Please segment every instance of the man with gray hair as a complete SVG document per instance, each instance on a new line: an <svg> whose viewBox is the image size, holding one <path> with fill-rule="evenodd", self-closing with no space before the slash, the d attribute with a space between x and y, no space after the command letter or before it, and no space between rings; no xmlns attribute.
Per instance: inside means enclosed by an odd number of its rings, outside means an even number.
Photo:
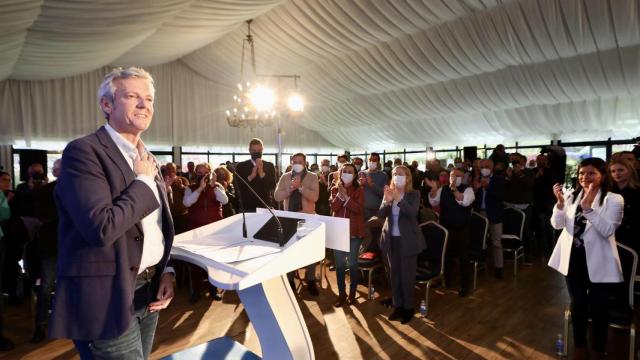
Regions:
<svg viewBox="0 0 640 360"><path fill-rule="evenodd" d="M174 229L163 179L159 176L157 163L140 138L152 121L154 93L153 79L144 69L133 68L118 68L106 75L99 89L99 104L107 120L106 124L94 133L70 142L64 151L62 159L63 165L55 192L59 218L59 241L56 290L56 296L49 330L51 338L72 338L82 359L148 359L152 345L159 311L167 307L174 295L173 284L173 269L167 266L174 234Z"/></svg>

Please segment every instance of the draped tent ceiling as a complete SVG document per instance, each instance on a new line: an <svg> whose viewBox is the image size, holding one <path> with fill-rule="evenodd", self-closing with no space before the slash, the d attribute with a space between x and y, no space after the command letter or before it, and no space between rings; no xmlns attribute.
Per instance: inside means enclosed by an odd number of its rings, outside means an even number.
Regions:
<svg viewBox="0 0 640 360"><path fill-rule="evenodd" d="M0 0L0 117L0 142L46 138L67 139L89 132L103 122L95 101L97 84L111 66L138 65L149 69L156 80L157 95L155 120L145 139L164 144L222 146L245 145L249 137L259 136L271 143L274 129L229 129L223 116L239 77L240 43L246 32L245 20L253 18L252 31L255 37L257 72L302 75L300 86L307 102L303 117L285 123L285 144L290 148L384 149L433 145L473 145L516 141L545 141L554 136L564 140L637 137L640 127L640 56L639 0L287 0L250 0L58 1Z"/></svg>

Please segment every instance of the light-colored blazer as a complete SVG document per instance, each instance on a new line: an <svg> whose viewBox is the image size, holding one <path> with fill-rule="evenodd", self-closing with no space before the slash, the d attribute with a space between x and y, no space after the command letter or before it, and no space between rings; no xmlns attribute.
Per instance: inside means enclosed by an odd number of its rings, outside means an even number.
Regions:
<svg viewBox="0 0 640 360"><path fill-rule="evenodd" d="M613 283L623 281L622 270L615 240L615 231L622 221L624 205L624 199L618 194L608 192L601 206L600 203L600 190L594 200L592 206L593 211L584 215L587 220L587 224L583 236L589 277L592 282L599 283ZM566 276L569 270L570 257L573 246L574 223L576 210L585 191L581 191L574 202L572 193L565 194L565 204L563 210L559 210L555 205L551 219L551 225L557 230L563 229L549 261L548 265Z"/></svg>
<svg viewBox="0 0 640 360"><path fill-rule="evenodd" d="M315 214L315 205L319 196L319 183L317 175L308 171L301 184L302 188L302 208L301 212L312 214ZM289 200L291 193L292 172L287 172L281 176L276 188L274 195L275 201L284 201L284 210L288 210Z"/></svg>

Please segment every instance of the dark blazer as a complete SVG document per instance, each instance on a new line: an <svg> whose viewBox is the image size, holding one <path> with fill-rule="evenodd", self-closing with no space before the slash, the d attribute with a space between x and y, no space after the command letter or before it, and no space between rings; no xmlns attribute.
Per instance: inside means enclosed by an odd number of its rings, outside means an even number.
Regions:
<svg viewBox="0 0 640 360"><path fill-rule="evenodd" d="M476 193L474 209L481 211L483 193L486 191L485 204L485 208L489 222L492 224L498 224L503 222L504 201L505 187L506 186L504 177L500 175L493 175L490 180L489 184L486 189L482 188L478 189Z"/></svg>
<svg viewBox="0 0 640 360"><path fill-rule="evenodd" d="M253 181L249 181L248 178L252 171L254 166L252 160L247 160L236 164L236 170L237 174L243 177L253 187L256 192L269 206L273 207L275 203L274 200L274 193L276 186L276 177L274 164L263 160L263 169L266 175L262 178L256 176ZM264 207L242 181L234 180L234 181L237 190L239 188L241 205L246 212L255 212L257 207Z"/></svg>
<svg viewBox="0 0 640 360"><path fill-rule="evenodd" d="M402 256L412 256L417 255L425 249L426 245L422 232L419 227L417 219L420 203L420 192L416 190L405 194L403 198L398 204L400 212L398 223L402 240ZM392 221L390 221L392 214L392 204L386 204L383 200L378 213L378 217L386 220L383 226L380 244L381 250L385 252L389 251L391 245Z"/></svg>
<svg viewBox="0 0 640 360"><path fill-rule="evenodd" d="M145 183L135 180L136 176L103 126L95 133L72 141L64 150L62 160L62 171L55 190L59 219L59 253L57 271L56 294L52 317L49 327L50 337L83 340L107 339L119 336L130 326L133 312L133 301L136 278L141 260L144 236L140 220L162 206L162 219L165 244L163 257L159 264L152 286L155 294L162 273L168 262L174 234L174 230L162 177L155 176L162 204L158 203L153 193Z"/></svg>

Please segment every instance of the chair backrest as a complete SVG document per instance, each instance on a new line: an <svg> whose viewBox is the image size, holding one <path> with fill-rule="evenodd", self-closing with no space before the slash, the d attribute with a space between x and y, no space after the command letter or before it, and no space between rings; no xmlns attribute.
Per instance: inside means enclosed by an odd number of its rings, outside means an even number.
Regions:
<svg viewBox="0 0 640 360"><path fill-rule="evenodd" d="M472 211L471 215L469 232L470 240L470 244L471 250L477 253L482 251L486 249L486 240L488 232L489 226L489 220L477 212Z"/></svg>
<svg viewBox="0 0 640 360"><path fill-rule="evenodd" d="M629 305L632 309L634 306L634 290L635 276L638 263L638 256L636 252L631 248L618 242L616 243L621 264L625 284L629 285L624 287L628 293L629 301Z"/></svg>
<svg viewBox="0 0 640 360"><path fill-rule="evenodd" d="M448 231L441 225L433 221L428 221L420 225L426 244L426 249L419 255L419 262L426 261L440 267L441 274L444 270L445 257L448 239Z"/></svg>
<svg viewBox="0 0 640 360"><path fill-rule="evenodd" d="M510 206L506 206L504 210L503 217L503 235L513 235L517 236L521 241L523 238L523 233L525 221L526 216L524 212L516 208Z"/></svg>

